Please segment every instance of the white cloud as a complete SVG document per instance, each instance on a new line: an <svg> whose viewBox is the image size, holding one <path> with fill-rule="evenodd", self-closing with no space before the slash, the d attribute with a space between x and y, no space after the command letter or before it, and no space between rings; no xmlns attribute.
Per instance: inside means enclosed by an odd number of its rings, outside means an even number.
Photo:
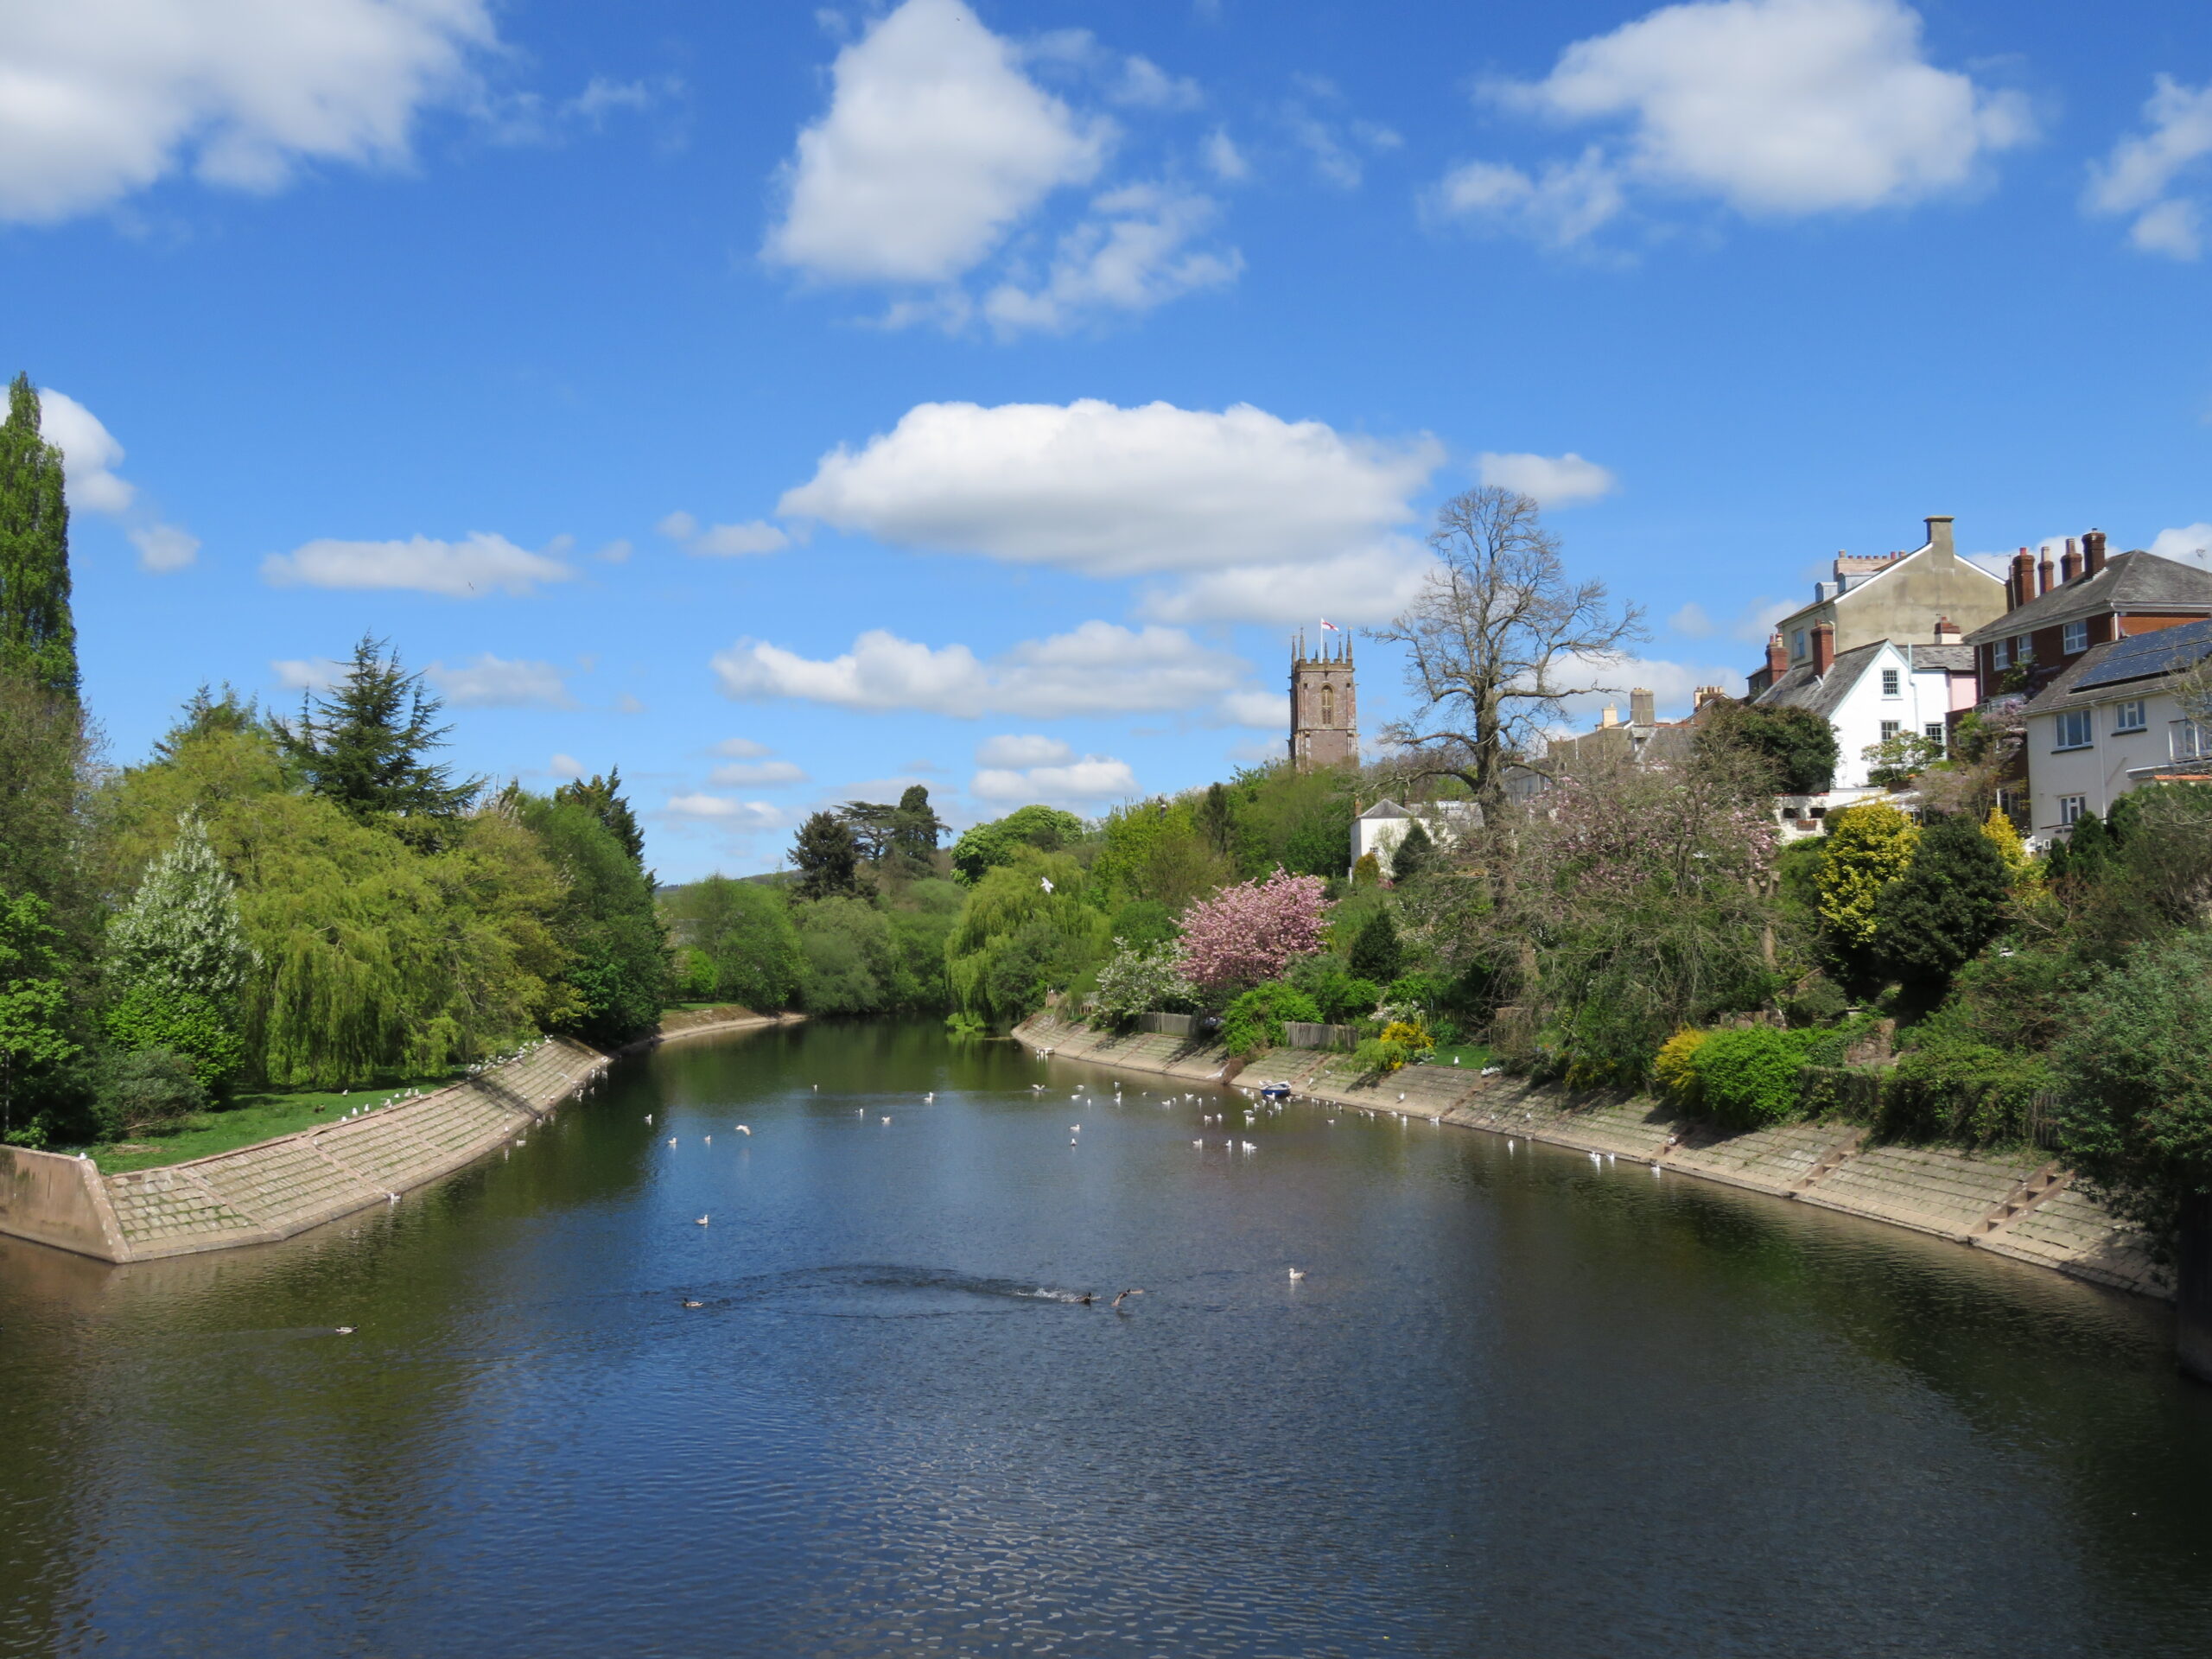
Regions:
<svg viewBox="0 0 2212 1659"><path fill-rule="evenodd" d="M1363 181L1365 162L1370 156L1394 150L1402 145L1402 135L1385 126L1363 119L1338 119L1316 113L1313 105L1340 105L1343 97L1335 85L1322 77L1297 76L1300 89L1311 98L1294 99L1285 105L1280 119L1293 139L1308 152L1317 173L1324 181L1344 189L1356 189Z"/></svg>
<svg viewBox="0 0 2212 1659"><path fill-rule="evenodd" d="M1674 632L1693 638L1710 637L1719 630L1703 607L1694 601L1684 604L1669 618L1668 626Z"/></svg>
<svg viewBox="0 0 2212 1659"><path fill-rule="evenodd" d="M1534 175L1479 162L1448 175L1437 199L1446 210L1498 215L1559 245L1576 241L1618 211L1620 180L1718 199L1747 215L1796 216L1903 205L1973 186L1990 157L2033 136L2024 101L1925 60L1920 15L1899 0L1700 0L1662 8L1608 34L1573 43L1541 82L1495 84L1486 90L1497 102L1564 124L1614 122L1625 128L1616 144Z"/></svg>
<svg viewBox="0 0 2212 1659"><path fill-rule="evenodd" d="M1014 50L955 0L908 0L836 57L830 107L819 122L800 132L796 156L785 170L790 196L785 217L767 238L766 257L821 278L841 281L945 282L960 276L989 254L1014 223L1055 188L1093 178L1113 140L1110 124L1084 121L1023 74Z"/></svg>
<svg viewBox="0 0 2212 1659"><path fill-rule="evenodd" d="M67 497L71 508L115 517L137 516L143 519L124 531L139 553L141 569L163 574L190 566L202 543L184 529L132 512L141 505L137 489L115 470L124 457L124 449L100 420L78 401L52 388L39 388L41 435L61 451ZM4 87L4 71L0 69L0 89Z"/></svg>
<svg viewBox="0 0 2212 1659"><path fill-rule="evenodd" d="M1682 718L1690 712L1696 688L1716 685L1732 696L1741 696L1746 678L1745 667L1687 664L1659 660L1627 658L1592 668L1577 668L1573 671L1619 688L1615 691L1580 693L1567 699L1564 706L1572 730L1588 725L1607 702L1615 705L1624 721L1630 714L1630 690L1639 688L1654 691L1656 715L1662 720Z"/></svg>
<svg viewBox="0 0 2212 1659"><path fill-rule="evenodd" d="M450 703L461 707L496 708L539 707L564 708L575 706L563 676L552 664L539 661L504 659L486 652L469 662L450 666L435 663L426 671L426 677Z"/></svg>
<svg viewBox="0 0 2212 1659"><path fill-rule="evenodd" d="M586 777L588 769L579 760L565 753L555 753L548 761L547 771L553 776L566 779L579 779Z"/></svg>
<svg viewBox="0 0 2212 1659"><path fill-rule="evenodd" d="M185 568L194 563L202 543L181 527L166 524L155 524L130 529L125 533L139 552L141 567L150 572L164 573Z"/></svg>
<svg viewBox="0 0 2212 1659"><path fill-rule="evenodd" d="M1526 453L1509 454L1485 452L1477 458L1481 483L1518 492L1548 507L1600 498L1616 489L1618 481L1610 470L1571 451L1556 458Z"/></svg>
<svg viewBox="0 0 2212 1659"><path fill-rule="evenodd" d="M1065 765L1037 766L1024 770L990 768L976 772L969 788L977 799L998 803L1090 804L1135 798L1140 791L1135 774L1126 762L1107 756L1088 755Z"/></svg>
<svg viewBox="0 0 2212 1659"><path fill-rule="evenodd" d="M1174 587L1149 589L1139 599L1138 613L1148 620L1175 624L1230 621L1311 623L1324 616L1342 623L1364 624L1382 621L1401 613L1414 598L1433 561L1421 547L1403 538L1391 538L1368 548L1310 563L1242 564L1185 578Z"/></svg>
<svg viewBox="0 0 2212 1659"><path fill-rule="evenodd" d="M2153 540L2147 550L2159 556L2212 569L2212 522L2199 522L2185 526L2163 530Z"/></svg>
<svg viewBox="0 0 2212 1659"><path fill-rule="evenodd" d="M532 553L495 534L474 532L458 543L416 536L409 540L375 542L321 539L307 543L289 555L270 555L262 562L263 577L273 585L362 590L413 590L460 598L480 597L494 591L519 595L543 583L569 580L576 572L551 554L566 551L566 538L559 538L543 553Z"/></svg>
<svg viewBox="0 0 2212 1659"><path fill-rule="evenodd" d="M1203 195L1146 184L1125 187L1096 198L1090 215L1059 239L1047 274L1033 286L1025 286L1019 275L994 287L982 302L982 314L1003 338L1029 330L1060 332L1096 310L1144 311L1197 289L1231 283L1243 270L1240 253L1187 250L1185 245L1213 219L1216 204Z"/></svg>
<svg viewBox="0 0 2212 1659"><path fill-rule="evenodd" d="M1243 680L1246 664L1227 652L1204 646L1179 630L1151 626L1137 631L1093 620L1070 632L1021 644L986 663L963 644L933 648L879 629L861 633L849 652L831 659L811 659L761 641L742 640L712 660L726 694L742 702L794 698L865 711L915 711L966 718L995 711L1045 719L1078 714L1192 710L1209 707Z"/></svg>
<svg viewBox="0 0 2212 1659"><path fill-rule="evenodd" d="M668 514L655 526L659 533L683 546L686 551L697 556L734 556L775 552L789 545L790 537L783 530L759 519L738 524L716 524L702 527L694 515L680 510Z"/></svg>
<svg viewBox="0 0 2212 1659"><path fill-rule="evenodd" d="M1673 632L1692 638L1709 638L1725 632L1732 639L1759 645L1765 644L1777 621L1802 607L1802 601L1770 598L1762 595L1751 601L1725 626L1695 601L1686 603L1669 617L1668 625Z"/></svg>
<svg viewBox="0 0 2212 1659"><path fill-rule="evenodd" d="M671 795L664 810L669 817L721 824L736 828L760 829L776 828L785 821L783 810L770 803L739 801L699 792Z"/></svg>
<svg viewBox="0 0 2212 1659"><path fill-rule="evenodd" d="M1249 567L1319 566L1399 543L1394 528L1416 517L1411 500L1444 459L1441 445L1426 436L1389 444L1344 436L1319 422L1290 423L1245 404L1216 413L1156 404L1129 409L1088 399L1068 404L920 404L857 452L843 446L823 458L812 480L784 495L779 512L870 535L889 544L1067 569L1096 577L1226 573ZM1265 616L1280 616L1279 601L1261 591L1237 601L1231 587L1187 604L1191 614L1227 615L1225 603L1266 603ZM1147 601L1156 615L1175 605L1164 598Z"/></svg>
<svg viewBox="0 0 2212 1659"><path fill-rule="evenodd" d="M2120 142L2106 162L2094 167L2083 205L2099 214L2134 215L2129 239L2139 250L2186 260L2195 260L2202 251L2202 202L2196 198L2172 194L2177 179L2190 172L2202 173L2205 158L2212 156L2212 82L2195 90L2167 75L2159 74L2143 112L2150 131Z"/></svg>
<svg viewBox="0 0 2212 1659"><path fill-rule="evenodd" d="M735 759L749 759L767 756L773 753L772 749L754 741L741 737L734 737L719 741L711 747L710 752L716 755Z"/></svg>
<svg viewBox="0 0 2212 1659"><path fill-rule="evenodd" d="M988 768L1020 768L1062 764L1073 759L1073 751L1065 741L1040 734L1002 734L991 737L979 746L975 754L978 766Z"/></svg>
<svg viewBox="0 0 2212 1659"><path fill-rule="evenodd" d="M1230 722L1254 728L1288 730L1289 711L1287 691L1270 691L1252 688L1233 691L1221 700L1221 713ZM1269 750L1270 754L1280 754L1280 747Z"/></svg>
<svg viewBox="0 0 2212 1659"><path fill-rule="evenodd" d="M300 659L275 659L269 664L283 689L296 690L322 690L340 683L346 678L349 670L349 664L325 658L313 658Z"/></svg>
<svg viewBox="0 0 2212 1659"><path fill-rule="evenodd" d="M425 105L467 91L469 53L495 44L485 0L68 0L0 7L0 219L47 222L98 207L182 169L209 184L264 191L280 188L304 162L400 162L407 156L411 124Z"/></svg>
<svg viewBox="0 0 2212 1659"><path fill-rule="evenodd" d="M770 760L760 762L736 762L715 768L709 776L710 784L721 787L752 785L777 785L806 781L808 775L798 764L783 760Z"/></svg>
<svg viewBox="0 0 2212 1659"><path fill-rule="evenodd" d="M631 542L625 538L618 538L609 542L598 550L594 556L602 561L613 563L626 563L632 556L634 550Z"/></svg>
<svg viewBox="0 0 2212 1659"><path fill-rule="evenodd" d="M613 706L616 712L626 715L640 714L646 711L647 706L643 701L633 695L626 692L617 696Z"/></svg>
<svg viewBox="0 0 2212 1659"><path fill-rule="evenodd" d="M1171 75L1148 59L1134 54L1126 60L1122 75L1109 93L1115 102L1127 106L1164 111L1187 111L1199 108L1205 100L1195 79Z"/></svg>
<svg viewBox="0 0 2212 1659"><path fill-rule="evenodd" d="M1250 175L1249 162L1224 130L1217 128L1202 143L1200 153L1205 164L1216 178L1225 183L1241 182Z"/></svg>

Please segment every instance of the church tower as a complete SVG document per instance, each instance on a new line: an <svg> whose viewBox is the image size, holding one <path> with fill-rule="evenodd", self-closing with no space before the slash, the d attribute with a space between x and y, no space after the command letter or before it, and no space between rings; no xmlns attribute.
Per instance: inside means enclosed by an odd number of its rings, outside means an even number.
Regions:
<svg viewBox="0 0 2212 1659"><path fill-rule="evenodd" d="M1291 715L1290 758L1299 769L1357 764L1359 757L1352 648L1348 633L1333 650L1325 640L1317 655L1309 655L1302 630L1294 642L1290 678Z"/></svg>

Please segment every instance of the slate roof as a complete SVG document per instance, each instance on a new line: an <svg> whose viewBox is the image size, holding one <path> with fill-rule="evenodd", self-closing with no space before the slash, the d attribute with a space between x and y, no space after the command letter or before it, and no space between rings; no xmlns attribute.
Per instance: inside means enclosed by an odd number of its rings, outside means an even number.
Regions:
<svg viewBox="0 0 2212 1659"><path fill-rule="evenodd" d="M2094 646L2071 663L2026 704L2024 712L2031 716L2050 714L2153 690L2177 664L2190 664L2212 653L2212 620L2124 638ZM2124 651L2140 658L2145 671L2131 677L2105 677L2100 671L2108 658ZM2162 648L2154 652L2145 649L2147 641L2158 641Z"/></svg>
<svg viewBox="0 0 2212 1659"><path fill-rule="evenodd" d="M1878 641L1838 654L1827 677L1815 677L1809 662L1793 668L1752 701L1757 707L1802 707L1830 721L1850 691L1889 642Z"/></svg>
<svg viewBox="0 0 2212 1659"><path fill-rule="evenodd" d="M1956 672L1972 672L1975 667L1975 652L1972 647L1962 643L1949 644L1919 644L1906 647L1912 666L1916 669L1939 669Z"/></svg>
<svg viewBox="0 0 2212 1659"><path fill-rule="evenodd" d="M1408 818L1411 816L1404 807L1392 799L1386 798L1357 815L1362 820L1390 820Z"/></svg>
<svg viewBox="0 0 2212 1659"><path fill-rule="evenodd" d="M2212 572L2139 550L2114 555L2097 575L2058 586L1967 635L1966 644L1973 646L2105 613L2212 613Z"/></svg>

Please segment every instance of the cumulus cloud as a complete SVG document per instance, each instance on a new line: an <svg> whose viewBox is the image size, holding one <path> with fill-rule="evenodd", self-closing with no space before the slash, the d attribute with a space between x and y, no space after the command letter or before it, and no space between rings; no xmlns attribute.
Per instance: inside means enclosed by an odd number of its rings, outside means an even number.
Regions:
<svg viewBox="0 0 2212 1659"><path fill-rule="evenodd" d="M1594 668L1576 671L1620 689L1611 692L1584 692L1568 698L1563 706L1572 729L1588 725L1608 702L1615 705L1624 720L1630 712L1629 690L1642 688L1654 692L1656 714L1662 720L1681 718L1690 713L1696 688L1717 685L1732 696L1740 696L1746 678L1746 668L1710 664L1687 664L1661 660L1626 658Z"/></svg>
<svg viewBox="0 0 2212 1659"><path fill-rule="evenodd" d="M1201 158L1209 171L1223 183L1240 183L1249 176L1251 168L1243 153L1224 129L1217 128L1205 137L1200 148Z"/></svg>
<svg viewBox="0 0 2212 1659"><path fill-rule="evenodd" d="M2212 522L2199 522L2185 526L2162 530L2147 550L2157 556L2212 569Z"/></svg>
<svg viewBox="0 0 2212 1659"><path fill-rule="evenodd" d="M1505 454L1485 452L1477 458L1481 483L1518 492L1549 508L1599 498L1615 490L1618 482L1611 471L1571 451L1556 458L1533 454Z"/></svg>
<svg viewBox="0 0 2212 1659"><path fill-rule="evenodd" d="M744 829L776 828L785 822L784 810L770 803L735 800L700 792L671 795L663 810L668 817Z"/></svg>
<svg viewBox="0 0 2212 1659"><path fill-rule="evenodd" d="M2175 191L2176 181L2190 175L2204 176L2212 150L2212 82L2193 89L2167 75L2159 74L2143 112L2149 130L2122 140L2105 161L2093 168L2083 205L2094 214L2133 216L2129 241L2140 251L2194 261L2202 253L2202 200Z"/></svg>
<svg viewBox="0 0 2212 1659"><path fill-rule="evenodd" d="M92 410L66 394L50 388L39 388L41 435L61 452L67 498L72 509L138 520L126 528L126 535L138 551L142 569L160 574L188 567L194 561L201 543L184 530L136 511L141 505L137 489L116 471L126 452ZM0 71L0 85L4 85L4 71Z"/></svg>
<svg viewBox="0 0 2212 1659"><path fill-rule="evenodd" d="M710 752L715 755L736 759L748 759L766 756L774 753L772 749L754 741L741 737L732 737L711 745Z"/></svg>
<svg viewBox="0 0 2212 1659"><path fill-rule="evenodd" d="M769 760L758 762L735 762L715 768L709 775L709 783L719 787L778 785L807 781L808 774L798 764L784 760Z"/></svg>
<svg viewBox="0 0 2212 1659"><path fill-rule="evenodd" d="M286 690L307 691L323 690L340 683L347 677L349 664L326 658L310 658L299 659L274 659L269 664L279 685Z"/></svg>
<svg viewBox="0 0 2212 1659"><path fill-rule="evenodd" d="M1035 766L1025 769L988 768L978 771L970 781L969 791L977 799L999 804L1020 802L1065 804L1089 804L1133 798L1140 792L1135 775L1127 762L1109 756L1087 755L1065 765Z"/></svg>
<svg viewBox="0 0 2212 1659"><path fill-rule="evenodd" d="M567 551L567 538L559 538L543 552L531 552L496 534L473 532L464 541L448 542L417 535L406 541L372 542L322 539L308 542L288 555L270 555L262 562L263 577L273 585L359 590L412 590L459 598L481 597L495 592L523 595L540 584L569 580L576 572L554 555Z"/></svg>
<svg viewBox="0 0 2212 1659"><path fill-rule="evenodd" d="M1232 692L1223 698L1219 706L1221 715L1229 722L1254 728L1287 729L1290 720L1287 692L1249 688ZM1281 753L1280 749L1270 749L1269 753Z"/></svg>
<svg viewBox="0 0 2212 1659"><path fill-rule="evenodd" d="M0 219L48 222L103 206L182 170L206 183L264 192L281 187L304 162L398 162L407 156L411 126L423 107L467 91L469 55L495 45L490 11L484 0L73 0L0 8Z"/></svg>
<svg viewBox="0 0 2212 1659"><path fill-rule="evenodd" d="M1700 0L1662 8L1610 33L1572 44L1542 81L1491 84L1485 92L1497 104L1560 124L1612 123L1619 136L1570 164L1554 162L1535 173L1481 161L1449 173L1432 200L1445 212L1488 219L1562 245L1580 240L1622 210L1630 184L1717 199L1745 215L1789 217L1905 205L1972 186L1994 155L2027 141L2034 132L2024 100L1925 60L1920 15L1899 0Z"/></svg>
<svg viewBox="0 0 2212 1659"><path fill-rule="evenodd" d="M1173 75L1144 56L1133 55L1125 60L1120 77L1109 94L1116 103L1128 106L1154 110L1187 111L1199 108L1205 99L1196 80Z"/></svg>
<svg viewBox="0 0 2212 1659"><path fill-rule="evenodd" d="M487 652L467 662L454 665L433 664L424 673L448 702L459 707L498 708L566 708L575 706L562 673L552 664L538 661L503 659Z"/></svg>
<svg viewBox="0 0 2212 1659"><path fill-rule="evenodd" d="M129 529L125 534L139 552L141 567L149 572L164 573L185 568L194 563L202 543L196 537L175 525L158 523Z"/></svg>
<svg viewBox="0 0 2212 1659"><path fill-rule="evenodd" d="M1068 404L920 404L858 451L842 446L822 459L812 480L785 494L779 512L867 534L895 546L1049 565L1103 579L1149 575L1222 576L1205 598L1181 601L1188 616L1281 618L1280 601L1260 583L1230 575L1256 568L1274 573L1402 547L1396 527L1415 518L1412 499L1444 459L1442 447L1426 435L1391 444L1345 437L1319 422L1289 423L1247 404L1217 412L1183 410L1162 402L1132 409L1088 399ZM1155 616L1175 609L1179 601L1167 596L1147 601Z"/></svg>
<svg viewBox="0 0 2212 1659"><path fill-rule="evenodd" d="M954 0L907 0L836 57L829 111L799 135L796 156L785 169L788 204L765 250L769 257L823 280L944 283L969 270L997 245L1013 223L1058 187L1084 183L1095 176L1113 140L1109 124L1085 121L1024 74L1014 50Z"/></svg>
<svg viewBox="0 0 2212 1659"><path fill-rule="evenodd" d="M1389 538L1374 546L1310 563L1243 564L1192 576L1172 586L1148 589L1139 598L1138 611L1147 620L1174 624L1216 622L1311 623L1324 615L1341 623L1370 624L1395 617L1411 603L1434 561L1421 547L1404 538Z"/></svg>
<svg viewBox="0 0 2212 1659"><path fill-rule="evenodd" d="M556 753L550 758L546 770L553 776L566 779L580 779L587 776L587 769L579 760L565 753Z"/></svg>
<svg viewBox="0 0 2212 1659"><path fill-rule="evenodd" d="M877 628L861 634L849 652L830 659L812 659L765 642L743 639L712 660L725 694L743 702L793 698L868 712L914 711L968 718L997 711L1046 719L1077 714L1192 710L1209 707L1243 680L1246 664L1227 652L1204 646L1180 630L1152 626L1136 630L1093 620L1066 633L1025 643L987 662L963 644L934 648Z"/></svg>
<svg viewBox="0 0 2212 1659"><path fill-rule="evenodd" d="M692 514L680 510L666 515L656 526L659 533L683 546L687 552L698 556L736 556L775 552L789 545L789 536L779 528L758 519L742 524L702 525Z"/></svg>
<svg viewBox="0 0 2212 1659"><path fill-rule="evenodd" d="M1186 245L1215 218L1215 203L1202 194L1142 183L1120 188L1096 198L1090 215L1060 238L1048 270L1039 278L1012 277L993 288L982 302L981 314L1002 337L1027 331L1061 332L1097 310L1147 311L1193 290L1233 283L1243 268L1240 254L1189 249Z"/></svg>
<svg viewBox="0 0 2212 1659"><path fill-rule="evenodd" d="M1065 763L1073 759L1073 750L1063 741L1039 734L1008 734L995 735L978 746L976 754L976 764L985 768L1016 769Z"/></svg>

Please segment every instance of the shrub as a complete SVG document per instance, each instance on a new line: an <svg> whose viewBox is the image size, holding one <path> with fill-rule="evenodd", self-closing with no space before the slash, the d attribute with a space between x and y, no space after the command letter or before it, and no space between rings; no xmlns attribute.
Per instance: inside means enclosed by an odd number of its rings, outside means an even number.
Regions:
<svg viewBox="0 0 2212 1659"><path fill-rule="evenodd" d="M2054 1088L2056 1077L2045 1060L1943 1033L1923 1040L1902 1054L1891 1071L1879 1122L1884 1134L1902 1138L1961 1140L1983 1143L2027 1139L2030 1108L2036 1096Z"/></svg>
<svg viewBox="0 0 2212 1659"><path fill-rule="evenodd" d="M1442 995L1444 988L1441 982L1433 975L1417 972L1401 975L1390 982L1382 1000L1392 1005L1415 1007L1426 1011L1434 1009Z"/></svg>
<svg viewBox="0 0 2212 1659"><path fill-rule="evenodd" d="M1863 947L1872 941L1876 929L1876 906L1880 892L1908 868L1919 832L1904 812L1884 801L1872 801L1843 809L1828 816L1823 845L1825 855L1815 877L1820 916L1829 934L1846 948Z"/></svg>
<svg viewBox="0 0 2212 1659"><path fill-rule="evenodd" d="M1395 1043L1403 1048L1410 1057L1431 1052L1434 1046L1433 1040L1425 1026L1419 1021L1401 1019L1386 1023L1381 1034L1381 1040L1385 1043Z"/></svg>
<svg viewBox="0 0 2212 1659"><path fill-rule="evenodd" d="M114 1052L105 1058L95 1073L94 1116L102 1139L117 1140L170 1128L208 1106L207 1093L196 1076L194 1058L167 1048L149 1047Z"/></svg>
<svg viewBox="0 0 2212 1659"><path fill-rule="evenodd" d="M1695 1067L1696 1055L1711 1033L1694 1027L1684 1027L1662 1046L1651 1065L1651 1075L1661 1091L1670 1099L1685 1105L1695 1105L1700 1100L1699 1081Z"/></svg>
<svg viewBox="0 0 2212 1659"><path fill-rule="evenodd" d="M1313 998L1327 1022L1352 1023L1371 1014L1383 994L1375 982L1349 975L1340 959L1325 956L1306 958L1294 964L1284 976L1286 981Z"/></svg>
<svg viewBox="0 0 2212 1659"><path fill-rule="evenodd" d="M1281 1045L1284 1039L1283 1023L1287 1020L1318 1022L1321 1013L1311 997L1290 986L1278 982L1258 986L1232 1000L1223 1017L1220 1035L1230 1055L1249 1057L1262 1049Z"/></svg>
<svg viewBox="0 0 2212 1659"><path fill-rule="evenodd" d="M1725 1127L1749 1130L1784 1121L1792 1115L1797 1103L1797 1076L1803 1061L1803 1041L1800 1035L1763 1025L1712 1033L1696 1049L1693 1068L1707 1114Z"/></svg>
<svg viewBox="0 0 2212 1659"><path fill-rule="evenodd" d="M1357 1043L1352 1056L1354 1065L1363 1075L1387 1075L1402 1067L1413 1056L1402 1043L1379 1037L1370 1037Z"/></svg>
<svg viewBox="0 0 2212 1659"><path fill-rule="evenodd" d="M1179 954L1173 943L1160 943L1147 948L1137 947L1117 937L1115 957L1098 971L1096 1013L1107 1024L1127 1026L1143 1012L1181 1010L1193 1006L1194 990L1181 973Z"/></svg>
<svg viewBox="0 0 2212 1659"><path fill-rule="evenodd" d="M1371 852L1363 855L1354 865L1351 876L1351 884L1357 887L1370 887L1378 886L1382 879L1379 863L1375 854Z"/></svg>

